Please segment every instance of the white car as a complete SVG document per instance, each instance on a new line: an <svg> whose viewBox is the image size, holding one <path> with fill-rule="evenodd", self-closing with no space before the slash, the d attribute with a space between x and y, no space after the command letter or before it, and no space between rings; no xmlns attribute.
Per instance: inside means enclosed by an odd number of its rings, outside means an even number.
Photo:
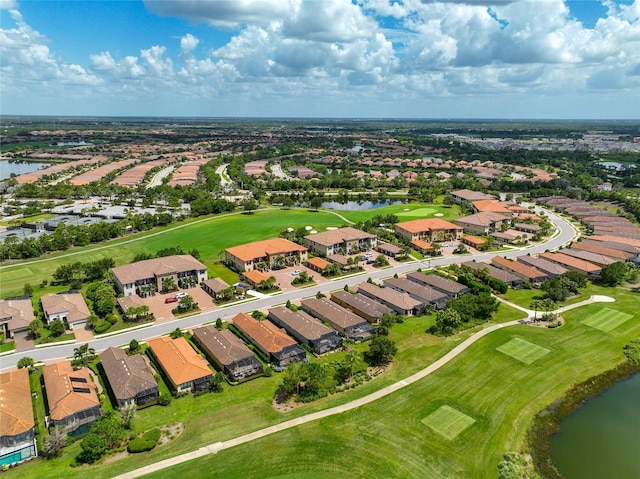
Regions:
<svg viewBox="0 0 640 479"><path fill-rule="evenodd" d="M177 298L182 298L190 296L187 293L183 292L179 292L175 294L176 299Z"/></svg>
<svg viewBox="0 0 640 479"><path fill-rule="evenodd" d="M300 275L301 271L302 270L294 270L292 273L293 277L294 276Z"/></svg>

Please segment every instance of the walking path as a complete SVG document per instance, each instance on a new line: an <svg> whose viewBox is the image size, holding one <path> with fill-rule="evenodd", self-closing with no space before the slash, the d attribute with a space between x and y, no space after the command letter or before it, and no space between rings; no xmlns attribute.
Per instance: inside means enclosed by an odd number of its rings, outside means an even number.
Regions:
<svg viewBox="0 0 640 479"><path fill-rule="evenodd" d="M186 453L152 464L134 470L115 477L114 479L131 479L139 477L201 457L211 454L282 431L307 423L355 409L370 403L395 392L417 381L426 377L451 361L478 340L496 330L506 327L520 324L518 320L493 325L474 334L436 361L420 371L404 379L368 395L345 404L296 418L271 426L225 441L213 443L202 447L197 450Z"/></svg>
<svg viewBox="0 0 640 479"><path fill-rule="evenodd" d="M480 339L496 330L515 325L521 324L521 319L493 325L475 333L432 364L412 375L395 383L354 401L293 419L224 441L213 443L193 451L133 470L115 477L115 479L133 479L211 454L282 431L320 419L346 412L368 404L397 391L430 375L455 358ZM593 295L588 299L553 311L558 313L596 302L614 302L615 299L607 296ZM528 314L529 319L533 318L535 312L527 309L501 298L496 298L501 302Z"/></svg>

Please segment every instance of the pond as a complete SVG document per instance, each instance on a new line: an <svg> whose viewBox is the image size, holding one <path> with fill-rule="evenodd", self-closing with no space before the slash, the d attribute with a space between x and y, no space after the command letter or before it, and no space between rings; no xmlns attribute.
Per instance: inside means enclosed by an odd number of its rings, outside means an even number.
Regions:
<svg viewBox="0 0 640 479"><path fill-rule="evenodd" d="M564 478L569 479L610 478L640 478L640 373L630 379L616 384L599 396L590 399L574 414L564 419L560 425L562 431L551 437L551 451L554 463Z"/></svg>
<svg viewBox="0 0 640 479"><path fill-rule="evenodd" d="M30 162L11 162L4 160L6 161L0 161L0 181L10 178L12 174L18 175L31 172L39 169L45 166L50 166L46 163Z"/></svg>
<svg viewBox="0 0 640 479"><path fill-rule="evenodd" d="M353 211L366 210L373 209L396 204L402 204L404 201L393 200L385 200L377 201L363 201L359 202L357 201L337 202L335 201L322 203L322 208Z"/></svg>
<svg viewBox="0 0 640 479"><path fill-rule="evenodd" d="M601 165L607 168L614 169L617 171L619 171L623 170L627 168L636 168L636 165L630 164L625 164L613 161L601 161L600 164Z"/></svg>

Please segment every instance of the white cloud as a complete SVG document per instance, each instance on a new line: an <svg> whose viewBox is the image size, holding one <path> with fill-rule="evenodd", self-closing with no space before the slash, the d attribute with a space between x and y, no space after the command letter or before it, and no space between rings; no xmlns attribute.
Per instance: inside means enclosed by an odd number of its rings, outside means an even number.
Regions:
<svg viewBox="0 0 640 479"><path fill-rule="evenodd" d="M364 15L360 7L354 4L349 0L325 0L321 1L307 1L302 3L299 9L296 9L293 15L284 21L282 33L285 37L289 37L329 43L336 42L350 42L360 38L370 37L375 33L377 25L374 20Z"/></svg>
<svg viewBox="0 0 640 479"><path fill-rule="evenodd" d="M17 2L14 0L0 0L0 9L4 10L15 9L17 6Z"/></svg>
<svg viewBox="0 0 640 479"><path fill-rule="evenodd" d="M185 18L195 22L203 22L217 27L228 28L236 28L241 25L248 24L266 25L287 16L300 0L217 0L213 1L205 0L144 0L146 7L151 11L157 14L167 16L175 16Z"/></svg>

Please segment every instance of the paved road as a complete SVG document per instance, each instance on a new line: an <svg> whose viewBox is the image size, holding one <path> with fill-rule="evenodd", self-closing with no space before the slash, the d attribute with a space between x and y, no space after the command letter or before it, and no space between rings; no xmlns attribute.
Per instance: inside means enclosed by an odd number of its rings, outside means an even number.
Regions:
<svg viewBox="0 0 640 479"><path fill-rule="evenodd" d="M232 185L232 181L228 179L228 175L226 171L228 164L224 164L220 165L216 170L216 174L220 176L221 182L221 186L225 189L230 189Z"/></svg>
<svg viewBox="0 0 640 479"><path fill-rule="evenodd" d="M173 172L179 165L171 165L162 169L155 174L149 182L147 187L150 188L162 185L162 180Z"/></svg>
<svg viewBox="0 0 640 479"><path fill-rule="evenodd" d="M225 441L213 443L202 447L197 450L186 453L146 466L134 470L115 477L115 479L133 479L204 456L248 442L319 419L349 411L370 403L395 392L431 374L458 356L474 343L483 337L498 329L520 324L521 320L517 320L490 326L474 334L436 361L418 372L393 384L368 395L345 404L296 418L271 426ZM612 302L616 300L606 296L593 295L587 300L558 309L554 312L562 312L596 302ZM498 298L503 303L527 313L531 320L536 312L527 309L505 300Z"/></svg>
<svg viewBox="0 0 640 479"><path fill-rule="evenodd" d="M478 261L490 260L496 253L490 252L467 256L441 257L403 264L390 268L335 280L328 284L319 285L274 296L243 303L160 324L156 324L134 331L126 332L92 341L91 346L98 352L110 347L126 345L133 339L141 341L168 333L178 328L187 329L209 322L214 322L217 318L228 319L241 312L252 310L268 308L278 304L284 304L288 300L294 301L309 297L314 297L316 293L342 289L347 285L352 286L364 281L369 277L376 280L413 271L417 269L448 265L474 259ZM546 242L523 248L499 252L500 256L511 258L528 254L536 254L559 248L573 240L578 234L573 225L557 215L547 212L549 219L556 225L556 233ZM69 344L19 352L0 358L0 370L13 368L20 358L26 356L33 358L36 362L47 361L73 356L73 351L77 344Z"/></svg>

